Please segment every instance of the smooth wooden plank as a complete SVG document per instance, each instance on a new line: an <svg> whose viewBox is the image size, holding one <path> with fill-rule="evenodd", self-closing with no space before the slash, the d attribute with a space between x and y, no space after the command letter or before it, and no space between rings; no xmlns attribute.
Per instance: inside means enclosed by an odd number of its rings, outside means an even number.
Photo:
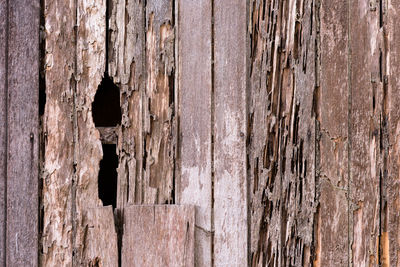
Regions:
<svg viewBox="0 0 400 267"><path fill-rule="evenodd" d="M7 25L8 15L7 0L0 0L0 17L4 19L0 19L0 97L1 101L0 106L0 201L0 266L5 266L5 257L6 253L5 248L6 214L5 208L6 202L6 191L7 165L7 82L7 67L6 63L7 49Z"/></svg>
<svg viewBox="0 0 400 267"><path fill-rule="evenodd" d="M39 124L38 117L39 65L39 24L40 4L39 0L31 1L24 1L9 1L9 35L8 44L9 48L8 61L8 143L7 170L7 232L6 236L7 266L36 266L38 262L38 142L39 138L38 129Z"/></svg>
<svg viewBox="0 0 400 267"><path fill-rule="evenodd" d="M380 204L381 197L380 176L380 123L382 102L381 93L383 84L379 73L380 69L380 53L383 49L381 39L381 34L379 22L380 13L378 8L371 3L368 7L363 0L355 0L350 7L350 37L351 59L351 115L349 120L351 149L350 170L351 176L350 191L351 207L351 225L350 239L352 243L351 250L351 255L354 266L375 266L379 261L379 247L380 219L381 215Z"/></svg>
<svg viewBox="0 0 400 267"><path fill-rule="evenodd" d="M191 204L196 206L195 253L195 261L197 266L211 266L211 229L211 203L212 199L211 192L211 78L211 1L207 0L195 1L186 1L180 0L178 4L178 77L180 132L179 154L180 158L180 175L177 185L177 204Z"/></svg>
<svg viewBox="0 0 400 267"><path fill-rule="evenodd" d="M228 0L214 1L214 45L215 61L214 73L215 77L214 84L214 114L215 118L214 133L215 137L214 142L214 225L215 229L214 248L214 262L216 266L248 266L248 232L247 209L246 148L246 130L247 126L246 113L246 103L247 49L246 36L247 32L246 5L247 1L232 2Z"/></svg>
<svg viewBox="0 0 400 267"><path fill-rule="evenodd" d="M347 198L349 174L348 165L348 101L349 97L348 66L348 8L346 2L335 2L323 0L321 4L320 11L320 65L320 93L318 98L319 102L320 117L319 121L320 125L319 157L320 163L318 188L320 193L316 230L316 252L314 265L319 266L343 266L348 264L349 254L348 233L349 229L348 212L348 202Z"/></svg>
<svg viewBox="0 0 400 267"><path fill-rule="evenodd" d="M150 266L194 266L194 232L195 210L193 206L183 205L134 205L125 207L125 217L124 232L122 248L122 266L143 267Z"/></svg>

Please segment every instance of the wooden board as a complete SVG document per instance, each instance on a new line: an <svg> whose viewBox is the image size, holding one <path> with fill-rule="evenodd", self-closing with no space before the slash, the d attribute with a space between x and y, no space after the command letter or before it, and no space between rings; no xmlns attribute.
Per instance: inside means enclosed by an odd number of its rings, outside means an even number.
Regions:
<svg viewBox="0 0 400 267"><path fill-rule="evenodd" d="M246 172L247 174L246 157L246 132L247 128L246 119L247 44L246 39L247 29L246 25L247 21L247 1L233 2L229 0L215 1L214 12L214 73L215 77L213 101L215 105L212 112L215 119L212 131L214 132L214 210L214 265L219 266L248 266L248 220L247 213L248 201Z"/></svg>
<svg viewBox="0 0 400 267"><path fill-rule="evenodd" d="M211 1L207 0L199 1L178 1L178 68L179 112L180 123L179 127L180 139L179 145L180 165L180 175L177 184L177 204L190 204L196 206L195 253L195 261L198 266L211 266L212 231L211 216L212 209L211 180L211 162L212 158L211 149L211 43Z"/></svg>
<svg viewBox="0 0 400 267"><path fill-rule="evenodd" d="M0 266L6 266L6 254L5 245L6 235L5 237L6 229L6 194L7 162L7 90L8 84L7 73L7 69L8 43L8 28L7 24L8 18L8 5L6 0L2 0L0 3L0 17L3 18L0 22L0 29L5 29L0 32L0 97L1 101L0 106L0 174L0 244Z"/></svg>
<svg viewBox="0 0 400 267"><path fill-rule="evenodd" d="M143 267L150 266L194 266L194 234L195 210L193 206L168 205L134 205L125 207L125 215L124 232L122 248L122 266Z"/></svg>
<svg viewBox="0 0 400 267"><path fill-rule="evenodd" d="M399 44L400 40L400 31L399 27L400 19L400 2L389 1L391 3L382 7L383 16L384 50L383 57L385 65L383 65L385 71L383 78L384 84L382 110L383 115L382 118L384 159L381 185L383 189L383 196L381 206L381 224L380 248L381 254L380 261L383 266L400 266L400 239L399 235L400 229L400 185L399 181L400 165L400 111L399 107L400 103L400 96L399 92L400 84L400 48Z"/></svg>
<svg viewBox="0 0 400 267"><path fill-rule="evenodd" d="M349 91L348 66L348 7L346 2L335 3L322 0L319 14L320 18L320 94L319 101L320 109L319 132L320 136L318 157L320 162L319 177L319 203L318 216L316 232L316 266L336 265L340 266L347 265L349 261L349 223L348 219L349 213L347 196L349 192L348 183L349 179L348 158L349 144L348 125Z"/></svg>
<svg viewBox="0 0 400 267"><path fill-rule="evenodd" d="M373 266L379 263L379 238L381 222L381 213L380 206L382 189L380 181L382 151L380 149L380 137L381 129L383 80L380 74L381 64L384 64L380 51L384 51L380 26L380 19L379 4L371 2L370 6L366 6L365 2L356 0L351 5L349 26L351 59L351 101L349 122L351 151L350 164L350 211L350 231L351 257L354 266Z"/></svg>
<svg viewBox="0 0 400 267"><path fill-rule="evenodd" d="M8 35L7 92L7 124L8 128L7 133L7 190L6 243L7 249L6 266L34 266L38 264L38 164L39 122L38 118L39 74L39 25L40 1L8 1Z"/></svg>
<svg viewBox="0 0 400 267"><path fill-rule="evenodd" d="M46 103L43 117L44 153L43 172L42 176L43 182L42 193L43 197L41 205L43 205L41 246L40 255L40 266L59 266L72 264L72 182L74 175L74 135L72 118L74 109L73 94L75 86L74 76L75 52L75 35L74 28L76 19L75 14L75 1L50 1L46 0L44 14L46 18L44 31L46 35L44 67L46 91Z"/></svg>

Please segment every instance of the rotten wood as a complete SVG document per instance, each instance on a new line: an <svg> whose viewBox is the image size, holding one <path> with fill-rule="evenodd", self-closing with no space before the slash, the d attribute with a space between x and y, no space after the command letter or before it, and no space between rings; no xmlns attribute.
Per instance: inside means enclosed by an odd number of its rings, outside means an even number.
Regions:
<svg viewBox="0 0 400 267"><path fill-rule="evenodd" d="M195 210L193 206L183 205L133 205L125 207L125 217L124 232L122 248L122 266L194 266L194 234Z"/></svg>

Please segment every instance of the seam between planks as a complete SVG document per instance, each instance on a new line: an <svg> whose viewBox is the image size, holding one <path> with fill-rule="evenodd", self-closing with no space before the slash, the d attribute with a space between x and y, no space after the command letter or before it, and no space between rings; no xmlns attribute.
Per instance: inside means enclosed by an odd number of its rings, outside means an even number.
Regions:
<svg viewBox="0 0 400 267"><path fill-rule="evenodd" d="M348 142L347 150L348 158L347 166L348 180L347 196L348 208L348 267L352 266L352 253L353 231L353 218L352 211L351 188L352 183L351 162L351 151L352 147L351 130L352 92L351 76L352 72L352 61L351 53L352 55L351 46L351 18L350 20L351 12L351 8L352 0L348 0L347 3L348 6L347 11L347 38L348 36L347 45L347 74L348 106L348 113L347 128Z"/></svg>
<svg viewBox="0 0 400 267"><path fill-rule="evenodd" d="M8 134L8 103L9 99L8 94L8 69L9 61L8 63L9 45L9 0L6 0L6 11L5 42L5 82L4 80L5 88L5 97L4 101L5 111L5 141L6 149L5 153L4 172L4 225L5 225L3 234L4 248L3 254L4 266L6 266L7 258L7 227L8 223L7 222L7 189L8 185L7 181L8 167L8 153L9 149Z"/></svg>
<svg viewBox="0 0 400 267"><path fill-rule="evenodd" d="M215 170L214 161L215 155L214 151L215 147L214 145L215 141L215 61L215 16L215 0L211 0L211 267L215 266L215 254L214 250L215 230L215 226L214 217L215 219L214 200Z"/></svg>

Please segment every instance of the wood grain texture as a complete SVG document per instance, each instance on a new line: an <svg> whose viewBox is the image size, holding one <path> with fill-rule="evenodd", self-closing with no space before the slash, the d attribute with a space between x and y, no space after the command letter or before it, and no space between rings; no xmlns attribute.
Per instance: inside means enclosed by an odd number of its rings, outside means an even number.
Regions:
<svg viewBox="0 0 400 267"><path fill-rule="evenodd" d="M178 52L179 56L178 71L180 134L179 150L180 160L180 178L177 184L177 204L190 204L196 206L195 253L196 266L211 266L212 229L211 218L212 207L211 182L211 162L212 158L211 149L211 50L211 1L206 0L202 1L178 1Z"/></svg>
<svg viewBox="0 0 400 267"><path fill-rule="evenodd" d="M85 226L83 243L86 244L83 253L81 266L111 266L118 266L118 257L117 236L115 228L114 221L109 219L113 217L113 211L112 206L105 206L107 207L90 208L85 210L83 217L83 221Z"/></svg>
<svg viewBox="0 0 400 267"><path fill-rule="evenodd" d="M76 20L75 13L75 1L44 1L45 28L45 59L46 99L45 112L43 116L43 132L45 139L44 159L42 176L43 182L42 196L43 214L43 225L41 241L40 260L40 266L72 266L72 260L72 181L74 174L74 133L73 129L74 93L75 82L74 77L75 53L75 41L74 28Z"/></svg>
<svg viewBox="0 0 400 267"><path fill-rule="evenodd" d="M336 265L340 266L347 265L349 261L349 214L347 197L349 193L349 165L348 161L349 147L349 128L348 123L349 93L348 62L348 7L346 2L335 3L328 1L321 1L320 12L320 61L320 95L319 99L320 109L320 139L319 144L320 148L319 195L318 226L316 230L317 239L316 258L316 266Z"/></svg>
<svg viewBox="0 0 400 267"><path fill-rule="evenodd" d="M132 205L125 208L125 216L124 233L122 249L122 266L150 266L194 266L194 234L195 210L193 206L168 205Z"/></svg>
<svg viewBox="0 0 400 267"><path fill-rule="evenodd" d="M7 37L7 33L8 9L6 0L0 0L0 17L3 18L0 22L0 46L0 97L1 101L0 106L0 174L0 248L0 265L5 267L6 261L6 248L5 244L6 236L6 195L7 163L7 87L8 83L7 74L7 63L6 57L8 56Z"/></svg>
<svg viewBox="0 0 400 267"><path fill-rule="evenodd" d="M214 265L219 266L248 266L248 235L247 204L246 153L246 85L247 68L246 63L247 56L246 29L246 1L233 2L226 0L214 2L214 46L215 62L214 73L215 77L214 86L215 119L214 132L215 137L214 142L214 223L215 230L214 247Z"/></svg>
<svg viewBox="0 0 400 267"><path fill-rule="evenodd" d="M380 13L378 8L372 4L368 6L362 1L354 1L350 8L351 17L349 22L351 57L351 101L349 122L351 150L350 167L351 182L350 187L350 194L351 234L350 238L352 252L350 256L354 266L375 266L379 261L379 238L381 223L380 219L381 191L380 178L382 171L382 151L380 147L380 121L382 117L383 81L380 76L380 71L382 60L380 51L384 51L382 33L380 29Z"/></svg>
<svg viewBox="0 0 400 267"><path fill-rule="evenodd" d="M380 249L381 253L380 262L383 266L400 266L400 239L399 235L400 229L400 153L400 141L399 137L400 127L400 111L399 107L400 101L400 97L398 89L400 86L400 77L399 79L400 65L400 30L398 26L400 22L400 3L392 1L382 1L386 4L381 8L383 23L382 28L384 35L384 44L382 68L384 85L382 107L383 111L382 126L383 140L382 145L385 153L382 180L381 184L383 189L383 200L381 204L381 226Z"/></svg>
<svg viewBox="0 0 400 267"><path fill-rule="evenodd" d="M7 76L8 82L7 95L8 134L7 159L7 218L6 243L7 249L6 266L36 266L38 262L38 156L39 126L38 109L39 75L39 23L40 1L9 1L8 20L8 63Z"/></svg>

